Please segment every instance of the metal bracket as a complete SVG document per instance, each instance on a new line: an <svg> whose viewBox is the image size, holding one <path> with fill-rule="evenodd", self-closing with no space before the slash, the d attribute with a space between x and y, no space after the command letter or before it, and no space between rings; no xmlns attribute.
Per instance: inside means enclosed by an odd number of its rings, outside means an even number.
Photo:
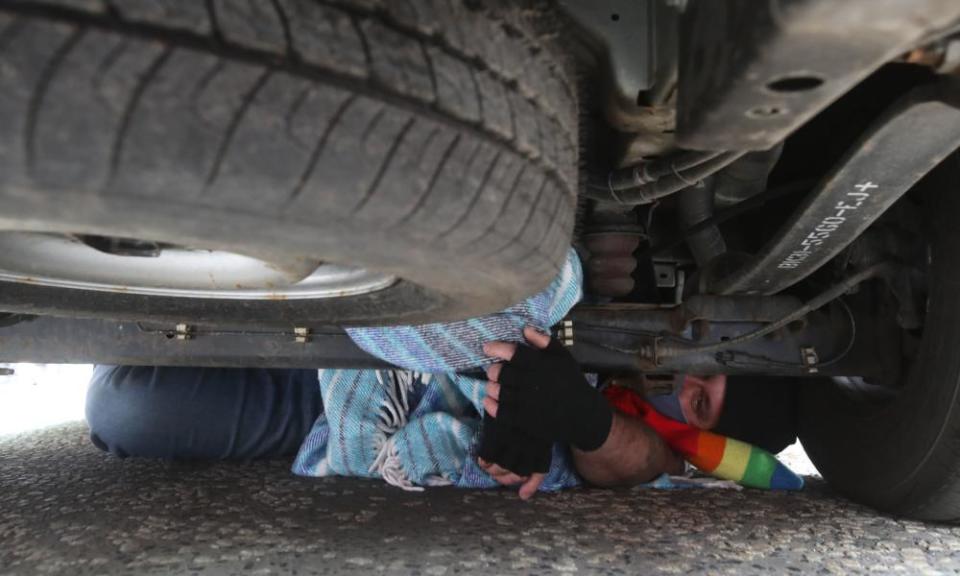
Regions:
<svg viewBox="0 0 960 576"><path fill-rule="evenodd" d="M294 327L295 341L297 343L308 343L311 338L311 330L306 327Z"/></svg>
<svg viewBox="0 0 960 576"><path fill-rule="evenodd" d="M671 262L654 262L653 264L655 273L657 288L677 288L677 267L675 263Z"/></svg>
<svg viewBox="0 0 960 576"><path fill-rule="evenodd" d="M186 323L180 323L176 325L174 335L175 335L175 339L184 341L192 339L194 334L194 328Z"/></svg>
<svg viewBox="0 0 960 576"><path fill-rule="evenodd" d="M808 373L813 374L818 372L819 357L815 348L813 347L800 347L801 361L807 368Z"/></svg>
<svg viewBox="0 0 960 576"><path fill-rule="evenodd" d="M574 334L573 321L568 319L564 319L556 330L556 337L564 346L569 347L573 346L574 342Z"/></svg>
<svg viewBox="0 0 960 576"><path fill-rule="evenodd" d="M655 261L653 264L656 283L658 288L673 289L673 295L670 301L674 304L680 304L683 298L683 294L685 287L685 272L674 263L670 262L659 262Z"/></svg>

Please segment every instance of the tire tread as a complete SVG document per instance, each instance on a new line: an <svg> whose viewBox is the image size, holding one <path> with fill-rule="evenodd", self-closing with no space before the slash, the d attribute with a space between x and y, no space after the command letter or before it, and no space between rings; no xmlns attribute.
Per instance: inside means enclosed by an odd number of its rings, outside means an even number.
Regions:
<svg viewBox="0 0 960 576"><path fill-rule="evenodd" d="M524 280L524 295L541 288L562 265L574 220L561 213L566 203L540 198L544 194L576 195L577 117L574 78L559 49L523 21L523 9L465 0L9 0L0 5L0 67L25 49L27 59L48 58L24 108L22 99L0 97L0 116L24 117L23 130L0 135L0 166L17 162L18 154L6 152L19 144L28 173L0 175L0 184L20 182L40 190L67 190L79 194L170 199L184 206L228 203L235 211L308 221L336 218L391 230L398 243L430 248L437 257L521 278L495 251L461 249L469 244L508 239L509 254L525 253L550 264ZM101 118L109 136L71 131L68 147L45 119L66 114ZM80 44L99 43L96 72L88 82L64 66ZM24 40L24 23L47 29L47 39L62 38L51 58ZM75 88L76 97L53 102L45 94L61 77ZM296 87L296 95L272 100L261 97L277 81ZM70 164L83 156L91 174L78 181ZM313 101L332 104L327 113L308 118ZM117 84L107 103L101 96L107 81ZM403 166L402 177L393 177L392 165ZM258 145L266 150L262 161L252 151ZM0 89L10 89L10 79L0 78ZM249 166L267 166L257 175ZM423 150L407 150L419 141Z"/></svg>

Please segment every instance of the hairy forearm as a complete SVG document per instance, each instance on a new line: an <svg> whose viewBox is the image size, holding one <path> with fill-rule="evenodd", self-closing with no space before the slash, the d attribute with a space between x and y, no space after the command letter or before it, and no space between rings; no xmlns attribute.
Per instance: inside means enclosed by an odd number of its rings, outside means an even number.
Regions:
<svg viewBox="0 0 960 576"><path fill-rule="evenodd" d="M610 432L604 444L596 450L588 452L573 449L574 463L581 476L590 483L598 486L607 487L636 484L649 481L663 473L680 473L683 469L683 462L650 427L640 420L615 412Z"/></svg>

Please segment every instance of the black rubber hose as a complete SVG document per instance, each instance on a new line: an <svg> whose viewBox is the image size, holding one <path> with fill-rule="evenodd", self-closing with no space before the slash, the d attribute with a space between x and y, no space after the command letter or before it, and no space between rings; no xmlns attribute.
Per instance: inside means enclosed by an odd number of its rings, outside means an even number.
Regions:
<svg viewBox="0 0 960 576"><path fill-rule="evenodd" d="M764 151L749 152L729 167L717 175L715 179L715 204L719 207L725 207L738 203L763 192L767 188L769 176L782 155L783 143Z"/></svg>
<svg viewBox="0 0 960 576"><path fill-rule="evenodd" d="M711 177L703 181L702 185L688 187L678 193L677 212L681 227L686 230L712 218L714 213L714 196L716 179ZM727 248L726 243L717 225L710 225L695 233L689 235L686 239L691 252L698 266L702 268L715 258L725 253Z"/></svg>
<svg viewBox="0 0 960 576"><path fill-rule="evenodd" d="M648 258L681 245L691 236L709 228L723 223L742 214L759 207L768 202L800 192L809 192L816 184L816 180L804 180L782 185L750 198L719 212L714 216L686 229L676 237L654 246L642 252L637 256L639 259Z"/></svg>

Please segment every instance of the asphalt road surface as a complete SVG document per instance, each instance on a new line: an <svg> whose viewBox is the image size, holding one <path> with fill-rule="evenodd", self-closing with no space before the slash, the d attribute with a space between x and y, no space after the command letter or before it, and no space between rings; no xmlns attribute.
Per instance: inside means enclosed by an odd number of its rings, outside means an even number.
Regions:
<svg viewBox="0 0 960 576"><path fill-rule="evenodd" d="M296 478L287 471L288 462L192 465L115 459L88 444L84 425L77 423L0 441L0 574L421 574L435 576L462 574L598 574L905 573L957 573L960 569L960 528L928 525L884 517L835 497L820 481L812 480L802 493L787 494L719 489L653 490L575 490L522 502L510 491L470 491L436 488L423 493L406 493L376 481Z"/></svg>

